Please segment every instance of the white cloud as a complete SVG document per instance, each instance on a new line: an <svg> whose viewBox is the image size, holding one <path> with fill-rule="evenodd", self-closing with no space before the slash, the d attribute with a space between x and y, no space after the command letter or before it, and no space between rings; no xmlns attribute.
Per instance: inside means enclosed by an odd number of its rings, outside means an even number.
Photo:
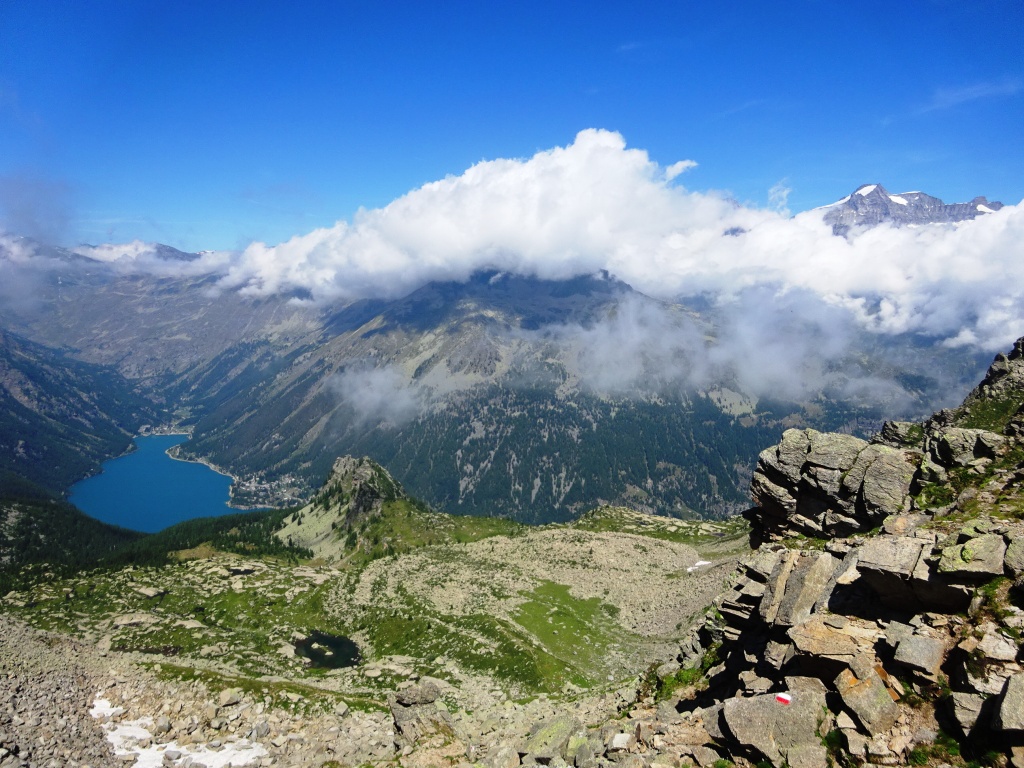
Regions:
<svg viewBox="0 0 1024 768"><path fill-rule="evenodd" d="M938 88L934 90L931 100L917 111L918 114L925 114L930 112L954 108L964 104L987 99L1011 97L1022 91L1022 85L1019 80L1011 79L1004 79L1000 81L985 81L963 86Z"/></svg>
<svg viewBox="0 0 1024 768"><path fill-rule="evenodd" d="M664 176L666 180L671 181L683 173L693 168L697 167L698 163L691 160L681 160L670 165L665 169Z"/></svg>
<svg viewBox="0 0 1024 768"><path fill-rule="evenodd" d="M195 276L219 273L225 271L237 256L226 251L206 251L199 254L183 254L158 244L135 240L124 244L81 245L71 250L76 254L107 264L114 270L123 274L141 273L162 276Z"/></svg>
<svg viewBox="0 0 1024 768"><path fill-rule="evenodd" d="M415 383L411 383L401 369L389 366L379 368L361 367L356 365L338 373L331 379L330 386L340 399L354 410L357 423L386 422L395 425L400 425L415 417L425 402L425 395Z"/></svg>
<svg viewBox="0 0 1024 768"><path fill-rule="evenodd" d="M671 241L681 238L696 244L720 236L723 226L748 226L770 214L739 207L716 195L690 193L667 182L666 173L641 150L627 149L621 135L591 129L580 133L573 144L539 153L527 160L498 160L479 163L461 174L428 184L379 209L360 211L351 223L344 221L273 247L258 243L248 247L223 283L258 295L302 287L318 298L402 295L428 280L461 280L483 267L554 279L565 278L606 268L628 280L654 284L653 275L665 267L659 262L675 256Z"/></svg>
<svg viewBox="0 0 1024 768"><path fill-rule="evenodd" d="M604 269L649 295L666 298L705 293L726 300L758 285L806 291L828 304L848 311L864 328L881 333L923 332L963 341L973 336L995 349L1024 332L1024 206L1013 206L960 225L870 229L851 239L835 237L817 210L788 218L784 183L773 188L772 200L781 211L743 207L716 193L693 193L670 181L693 163L685 160L661 167L642 150L628 148L619 133L585 129L570 145L540 152L530 158L487 161L406 194L382 209L362 210L352 220L302 235L274 247L255 242L233 260L221 285L257 295L300 290L319 300L403 295L430 280L463 280L484 267L556 280Z"/></svg>
<svg viewBox="0 0 1024 768"><path fill-rule="evenodd" d="M135 261L153 254L156 246L139 240L135 240L129 243L121 244L102 244L98 246L88 245L81 245L71 250L78 254L101 262L130 261Z"/></svg>
<svg viewBox="0 0 1024 768"><path fill-rule="evenodd" d="M464 280L481 268L556 280L604 270L650 296L667 300L701 294L743 319L758 320L763 302L787 304L787 311L816 322L810 307L827 306L849 318L856 328L883 334L921 333L947 340L946 344L1002 349L1024 331L1024 205L1013 205L956 226L876 227L847 238L835 237L819 209L788 217L784 181L771 189L771 209L744 207L719 194L691 192L673 179L695 164L687 159L662 166L614 132L591 129L580 132L570 145L539 152L530 158L491 160L414 190L380 209L361 209L354 218L274 245L254 243L239 253L207 253L192 261L164 258L152 245L139 242L78 250L119 270L167 275L221 274L220 288L258 296L295 293L319 301L405 295L430 280Z"/></svg>

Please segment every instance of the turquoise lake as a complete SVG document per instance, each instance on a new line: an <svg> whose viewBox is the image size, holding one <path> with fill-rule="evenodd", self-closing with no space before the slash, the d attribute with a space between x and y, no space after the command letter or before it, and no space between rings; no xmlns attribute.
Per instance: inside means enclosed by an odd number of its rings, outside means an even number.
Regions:
<svg viewBox="0 0 1024 768"><path fill-rule="evenodd" d="M87 514L104 522L143 532L156 532L176 523L193 518L217 516L240 511L227 506L232 479L201 464L174 460L165 453L168 448L186 441L188 435L161 435L135 438L136 451L104 463L101 474L82 480L71 487L69 501Z"/></svg>

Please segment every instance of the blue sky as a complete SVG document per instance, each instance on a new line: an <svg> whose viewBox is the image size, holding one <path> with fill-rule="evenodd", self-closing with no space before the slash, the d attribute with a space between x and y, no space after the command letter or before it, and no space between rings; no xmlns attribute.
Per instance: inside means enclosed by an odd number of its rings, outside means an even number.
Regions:
<svg viewBox="0 0 1024 768"><path fill-rule="evenodd" d="M741 202L767 206L771 187L782 184L793 212L834 201L865 182L881 182L893 192L919 188L953 202L981 194L1013 204L1024 198L1024 5L1018 0L972 3L941 0L909 2L587 3L527 2L365 3L55 2L4 0L0 13L0 225L64 243L155 239L186 249L243 247L254 239L271 243L352 217L358 207L377 208L425 183L459 173L480 160L529 157L539 150L568 145L582 128L611 129L663 166L688 158L700 164L679 179L689 190L724 190Z"/></svg>

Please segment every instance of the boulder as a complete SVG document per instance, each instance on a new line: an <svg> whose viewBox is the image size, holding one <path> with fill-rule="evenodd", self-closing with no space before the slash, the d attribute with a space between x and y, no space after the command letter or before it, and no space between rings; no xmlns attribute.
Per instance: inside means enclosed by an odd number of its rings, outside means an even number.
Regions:
<svg viewBox="0 0 1024 768"><path fill-rule="evenodd" d="M982 664L977 669L966 668L966 685L974 692L994 696L998 695L1003 692L1009 678L1023 671L1018 664L1011 662L1000 662L992 660Z"/></svg>
<svg viewBox="0 0 1024 768"><path fill-rule="evenodd" d="M813 691L801 691L793 694L791 703L787 705L777 700L774 694L727 700L722 711L722 717L731 736L742 748L742 752L752 751L757 758L764 758L775 764L792 763L791 755L801 757L801 764L807 764L810 754L808 747L821 748L819 731L822 727L822 717L826 707L825 694Z"/></svg>
<svg viewBox="0 0 1024 768"><path fill-rule="evenodd" d="M937 675L945 657L946 647L942 640L920 634L915 634L898 641L894 661L933 678Z"/></svg>
<svg viewBox="0 0 1024 768"><path fill-rule="evenodd" d="M851 436L805 430L786 430L779 445L761 452L751 485L751 495L758 508L750 512L771 535L781 536L796 532L812 535L831 534L835 532L823 526L829 514L838 514L832 521L852 519L853 500L840 498L842 475L853 465L858 453L867 446L867 442Z"/></svg>
<svg viewBox="0 0 1024 768"><path fill-rule="evenodd" d="M859 489L866 517L873 523L882 520L887 516L905 511L909 505L910 487L920 459L920 454L879 445L872 445L862 451L853 467L847 475L844 484L861 471L860 467L865 466ZM851 492L856 493L858 488L853 488Z"/></svg>
<svg viewBox="0 0 1024 768"><path fill-rule="evenodd" d="M956 691L952 693L953 709L953 715L964 734L969 735L974 728L979 719L986 700L983 696L973 693Z"/></svg>
<svg viewBox="0 0 1024 768"><path fill-rule="evenodd" d="M920 423L910 422L886 421L878 434L873 438L872 442L890 446L896 448L907 448L919 450L924 450L924 429Z"/></svg>
<svg viewBox="0 0 1024 768"><path fill-rule="evenodd" d="M879 536L865 542L860 551L858 565L858 569L863 574L869 571L895 576L903 581L908 581L914 573L917 565L926 548L930 551L930 542L925 539L901 536Z"/></svg>
<svg viewBox="0 0 1024 768"><path fill-rule="evenodd" d="M768 581L760 605L760 615L766 622L781 626L792 626L801 622L809 616L815 604L824 597L824 591L830 583L839 561L827 553L804 553L793 551L783 556Z"/></svg>
<svg viewBox="0 0 1024 768"><path fill-rule="evenodd" d="M807 463L841 471L846 471L852 467L860 454L869 444L865 441L851 435L836 433L822 433L809 428L805 432L808 443Z"/></svg>
<svg viewBox="0 0 1024 768"><path fill-rule="evenodd" d="M518 751L513 747L509 745L503 745L487 757L484 762L485 768L518 768L520 765L520 759Z"/></svg>
<svg viewBox="0 0 1024 768"><path fill-rule="evenodd" d="M606 743L606 749L609 754L622 753L628 752L637 746L637 741L633 732L617 732L610 735Z"/></svg>
<svg viewBox="0 0 1024 768"><path fill-rule="evenodd" d="M428 681L417 685L411 686L394 694L397 702L405 706L421 705L433 703L440 697L440 689L433 683Z"/></svg>
<svg viewBox="0 0 1024 768"><path fill-rule="evenodd" d="M1024 731L1024 672L1020 672L1009 677L1003 692L1001 703L994 719L994 726L997 730L1010 731Z"/></svg>
<svg viewBox="0 0 1024 768"><path fill-rule="evenodd" d="M398 741L406 746L411 746L424 739L439 734L446 737L455 737L455 728L450 716L446 710L438 706L438 689L430 683L424 683L389 695L388 700Z"/></svg>
<svg viewBox="0 0 1024 768"><path fill-rule="evenodd" d="M889 692L888 688L878 674L870 674L862 679L858 678L850 668L840 673L836 679L834 685L845 706L853 713L867 733L873 736L889 731L893 726L899 713L899 709Z"/></svg>
<svg viewBox="0 0 1024 768"><path fill-rule="evenodd" d="M523 752L539 761L547 762L556 757L565 758L566 749L572 737L584 730L579 721L569 715L560 715L535 725L529 735Z"/></svg>
<svg viewBox="0 0 1024 768"><path fill-rule="evenodd" d="M755 505L764 513L784 519L796 512L795 483L791 486L773 480L771 470L774 466L766 460L765 456L770 451L764 451L760 456L755 473L752 479L750 492Z"/></svg>
<svg viewBox="0 0 1024 768"><path fill-rule="evenodd" d="M1018 653L1018 646L1012 639L1001 634L994 626L990 625L988 630L978 644L976 650L986 658L1002 662L1012 662L1016 660Z"/></svg>
<svg viewBox="0 0 1024 768"><path fill-rule="evenodd" d="M865 625L847 620L840 616L829 616L815 615L804 622L790 629L787 633L792 640L797 652L802 655L828 659L838 662L849 664L854 658L866 655L873 656L873 645L879 634Z"/></svg>
<svg viewBox="0 0 1024 768"><path fill-rule="evenodd" d="M1002 575L1004 570L1004 558L1007 547L1002 535L988 534L973 538L965 543L943 548L938 567L939 571L949 579L974 581L988 577Z"/></svg>
<svg viewBox="0 0 1024 768"><path fill-rule="evenodd" d="M1004 566L1016 577L1024 572L1024 536L1018 535L1011 539L1004 556Z"/></svg>
<svg viewBox="0 0 1024 768"><path fill-rule="evenodd" d="M984 430L949 427L941 430L931 436L928 442L931 455L935 462L945 467L960 467L967 466L978 459L990 459L996 457L1006 443L1006 437Z"/></svg>

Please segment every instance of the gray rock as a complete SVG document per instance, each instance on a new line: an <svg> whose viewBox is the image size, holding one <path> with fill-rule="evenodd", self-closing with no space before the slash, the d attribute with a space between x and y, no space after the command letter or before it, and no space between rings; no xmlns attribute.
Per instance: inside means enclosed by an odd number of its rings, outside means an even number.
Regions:
<svg viewBox="0 0 1024 768"><path fill-rule="evenodd" d="M954 717L965 735L969 735L978 721L986 700L983 696L975 693L961 692L957 691L952 694Z"/></svg>
<svg viewBox="0 0 1024 768"><path fill-rule="evenodd" d="M812 429L805 430L809 444L809 449L806 459L807 463L841 471L849 470L854 464L858 456L869 444L865 441L851 435L835 433L822 433Z"/></svg>
<svg viewBox="0 0 1024 768"><path fill-rule="evenodd" d="M792 626L801 622L809 616L816 602L824 597L823 592L829 584L839 562L828 553L807 554L794 552L783 557L768 583L760 607L761 616L768 622L781 626Z"/></svg>
<svg viewBox="0 0 1024 768"><path fill-rule="evenodd" d="M431 682L423 682L423 683L409 687L395 694L395 700L404 706L408 706L428 704L435 702L440 696L440 691L438 687Z"/></svg>
<svg viewBox="0 0 1024 768"><path fill-rule="evenodd" d="M885 629L884 640L889 647L895 650L901 641L910 637L914 634L915 630L913 626L892 620Z"/></svg>
<svg viewBox="0 0 1024 768"><path fill-rule="evenodd" d="M828 765L828 753L825 747L820 744L803 744L791 748L786 751L786 764L790 768L818 768Z"/></svg>
<svg viewBox="0 0 1024 768"><path fill-rule="evenodd" d="M885 533L895 536L907 536L912 534L918 528L925 523L931 521L931 516L921 513L914 514L900 514L887 517L883 522L883 529Z"/></svg>
<svg viewBox="0 0 1024 768"><path fill-rule="evenodd" d="M873 445L865 449L858 457L857 463L847 476L852 475L862 461L867 464L860 490L866 514L871 521L880 521L889 515L896 514L906 510L908 506L911 483L920 460L919 454L887 447Z"/></svg>
<svg viewBox="0 0 1024 768"><path fill-rule="evenodd" d="M823 682L819 679L814 677L798 676L787 676L785 679L786 688L791 692L808 693L819 693L824 696L827 692L827 688Z"/></svg>
<svg viewBox="0 0 1024 768"><path fill-rule="evenodd" d="M696 764L699 768L712 768L717 763L722 760L722 756L718 752L706 746L695 746L690 749L690 754Z"/></svg>
<svg viewBox="0 0 1024 768"><path fill-rule="evenodd" d="M980 577L1003 575L1003 563L1007 545L1001 535L989 534L973 538L965 543L944 548L937 568L950 579L965 579L976 580Z"/></svg>
<svg viewBox="0 0 1024 768"><path fill-rule="evenodd" d="M934 461L945 467L966 466L980 458L993 459L1006 443L1006 438L986 430L955 428L947 428L942 430L930 440L930 451Z"/></svg>
<svg viewBox="0 0 1024 768"><path fill-rule="evenodd" d="M894 658L896 662L923 673L930 677L936 677L945 657L946 648L944 643L939 639L918 634L914 634L901 640L898 644Z"/></svg>
<svg viewBox="0 0 1024 768"><path fill-rule="evenodd" d="M556 756L564 759L566 755L566 749L572 736L582 731L582 726L579 721L569 715L561 715L538 724L532 729L523 751L539 760L549 760Z"/></svg>
<svg viewBox="0 0 1024 768"><path fill-rule="evenodd" d="M1022 671L1020 666L1014 663L996 663L987 664L976 676L970 669L966 669L966 684L975 692L992 696L1001 694L1008 680L1013 675Z"/></svg>
<svg viewBox="0 0 1024 768"><path fill-rule="evenodd" d="M699 710L704 727L711 738L718 743L724 743L727 738L726 732L723 728L722 710L725 703L718 703L700 710Z"/></svg>
<svg viewBox="0 0 1024 768"><path fill-rule="evenodd" d="M609 754L627 752L636 747L637 743L635 735L631 732L619 732L611 734L606 743L606 749Z"/></svg>
<svg viewBox="0 0 1024 768"><path fill-rule="evenodd" d="M737 699L730 699L725 702L722 712L726 728L737 742L776 764L784 762L791 750L808 746L820 746L819 726L825 705L825 694L811 691L793 693L792 702L788 705L780 703L773 694Z"/></svg>
<svg viewBox="0 0 1024 768"><path fill-rule="evenodd" d="M987 658L1004 662L1011 662L1016 660L1018 653L1018 646L1012 639L993 629L986 633L977 645L977 650Z"/></svg>
<svg viewBox="0 0 1024 768"><path fill-rule="evenodd" d="M1015 577L1024 573L1024 536L1018 535L1009 542L1004 558L1004 566L1012 572Z"/></svg>
<svg viewBox="0 0 1024 768"><path fill-rule="evenodd" d="M896 448L908 448L918 450L924 450L924 429L920 423L910 422L886 421L879 433L873 438L872 442L886 445Z"/></svg>
<svg viewBox="0 0 1024 768"><path fill-rule="evenodd" d="M495 751L489 755L484 762L485 768L517 768L521 765L518 751L513 747L509 745L502 745Z"/></svg>
<svg viewBox="0 0 1024 768"><path fill-rule="evenodd" d="M861 572L872 571L895 575L902 580L910 580L926 546L930 549L930 543L926 540L912 537L892 536L881 536L868 540L860 549L858 568Z"/></svg>
<svg viewBox="0 0 1024 768"><path fill-rule="evenodd" d="M795 489L795 485L789 486L774 482L770 477L768 470L769 466L762 456L767 452L763 452L757 466L757 470L752 478L750 492L754 503L768 514L784 518L795 513L796 509L796 497L790 491L790 487Z"/></svg>
<svg viewBox="0 0 1024 768"><path fill-rule="evenodd" d="M1007 681L999 708L994 721L994 726L997 730L1012 731L1024 731L1024 672L1020 672L1011 676Z"/></svg>
<svg viewBox="0 0 1024 768"><path fill-rule="evenodd" d="M873 655L872 647L877 636L864 631L859 626L856 632L851 628L833 626L836 622L829 621L825 616L815 615L803 623L789 629L788 633L798 653L804 656L821 657L848 664L856 657L864 655Z"/></svg>
<svg viewBox="0 0 1024 768"><path fill-rule="evenodd" d="M899 713L899 709L881 678L877 674L873 674L864 679L858 679L850 669L842 671L835 681L835 687L844 704L855 716L868 733L873 736L891 730Z"/></svg>
<svg viewBox="0 0 1024 768"><path fill-rule="evenodd" d="M595 744L589 740L586 744L580 746L576 751L573 757L573 764L578 768L596 768L598 754L603 751L600 744Z"/></svg>
<svg viewBox="0 0 1024 768"><path fill-rule="evenodd" d="M429 694L421 693L405 699L423 703L403 704L397 694L389 694L388 699L393 719L396 735L402 744L411 746L422 739L438 733L448 737L455 737L455 726L449 714L435 705L435 701L423 701L424 698L429 698ZM411 688L401 692L405 695Z"/></svg>

